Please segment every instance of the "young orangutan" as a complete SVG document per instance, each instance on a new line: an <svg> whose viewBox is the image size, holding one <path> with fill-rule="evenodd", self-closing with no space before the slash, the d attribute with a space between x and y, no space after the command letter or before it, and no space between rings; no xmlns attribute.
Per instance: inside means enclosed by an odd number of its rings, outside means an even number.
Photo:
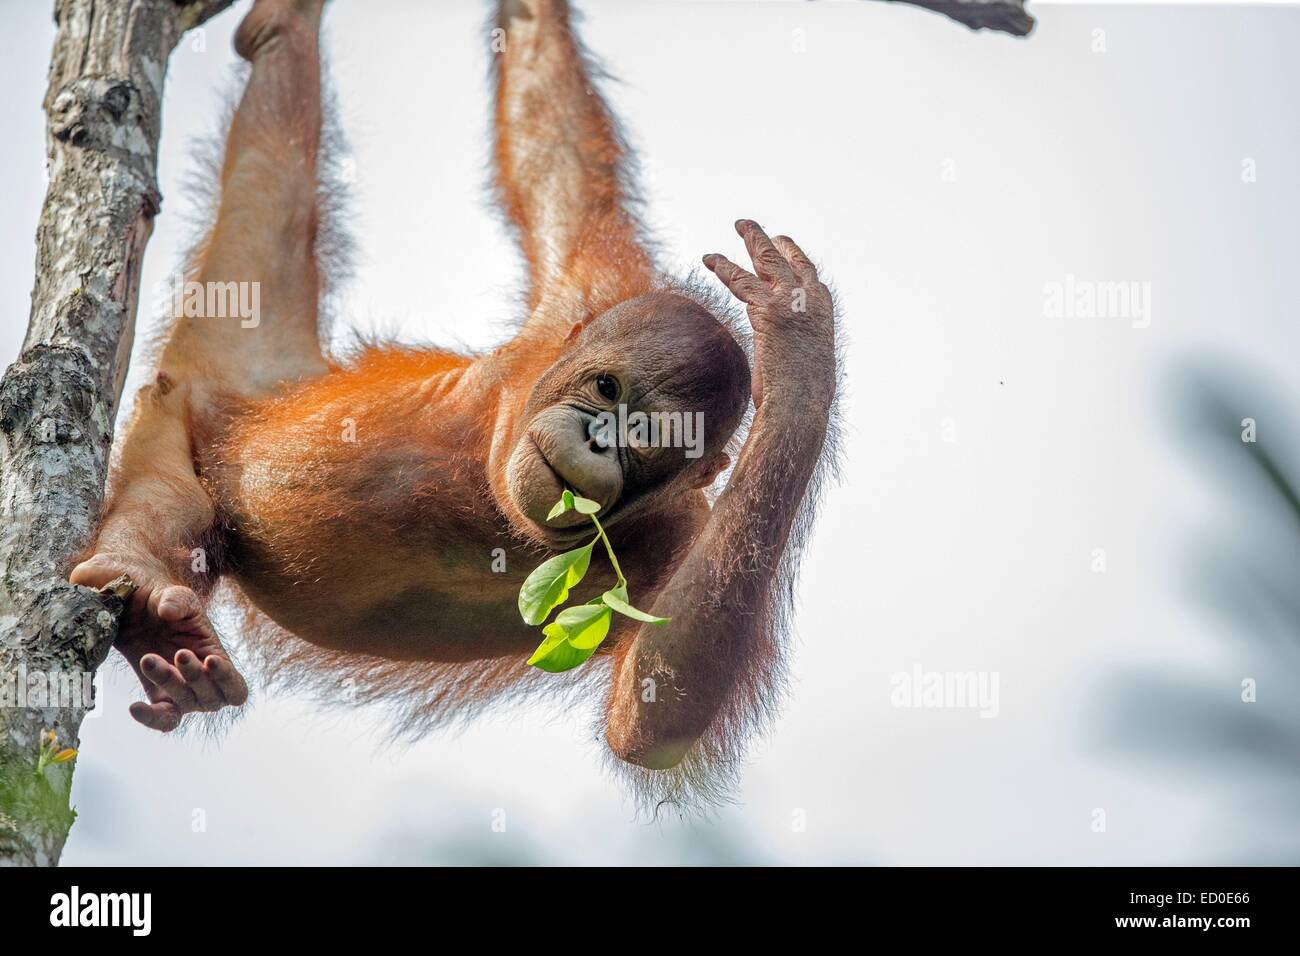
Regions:
<svg viewBox="0 0 1300 956"><path fill-rule="evenodd" d="M657 272L629 206L621 138L592 83L564 0L501 0L498 11L495 120L499 194L530 265L529 315L513 339L483 356L401 345L370 346L346 361L325 356L318 333L318 302L328 267L319 258L321 105L318 36L323 0L258 0L236 33L236 48L253 66L226 141L215 225L197 250L187 277L197 283L259 283L261 321L177 316L151 382L141 390L122 444L100 530L71 581L96 588L125 573L135 585L118 644L149 695L130 712L146 728L173 731L186 714L242 705L249 691L204 612L219 576L252 605L246 640L263 658L270 680L306 677L335 698L396 700L409 731L472 713L486 703L529 688L605 689L604 738L640 784L668 794L685 781L709 791L733 771L744 740L774 712L782 679L782 625L792 587L793 551L809 529L811 486L826 444L837 381L832 297L800 247L743 219L736 225L753 262L753 273L715 254L703 262L749 310L754 368L710 297ZM552 676L523 666L540 638L515 607L521 581L545 556L591 538L591 524L575 512L547 519L565 487L597 502L639 606L671 621L645 626L622 616L601 654L571 676ZM592 422L623 404L630 410L704 413L702 449L636 447L592 439ZM728 445L742 425L751 396L756 411L729 481L711 506L705 492L730 464ZM614 572L598 559L583 586L595 594L614 585Z"/></svg>

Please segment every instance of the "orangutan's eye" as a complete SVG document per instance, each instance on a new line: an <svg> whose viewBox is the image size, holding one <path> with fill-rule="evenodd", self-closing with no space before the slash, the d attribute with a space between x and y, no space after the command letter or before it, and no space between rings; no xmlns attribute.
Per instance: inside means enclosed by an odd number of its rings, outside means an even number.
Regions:
<svg viewBox="0 0 1300 956"><path fill-rule="evenodd" d="M596 389L602 397L611 402L615 401L619 397L620 390L618 380L611 376L606 374L601 374L596 377L595 382Z"/></svg>

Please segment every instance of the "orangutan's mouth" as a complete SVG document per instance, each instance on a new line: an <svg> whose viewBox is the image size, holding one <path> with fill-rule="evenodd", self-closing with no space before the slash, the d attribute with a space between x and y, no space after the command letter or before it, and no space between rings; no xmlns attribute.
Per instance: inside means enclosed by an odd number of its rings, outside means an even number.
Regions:
<svg viewBox="0 0 1300 956"><path fill-rule="evenodd" d="M530 435L529 440L542 464L555 480L558 488L556 498L557 502L564 490L569 490L576 496L594 499L555 468L545 454L535 439ZM578 532L584 534L589 525L586 521L578 522L573 525L553 525L544 520L537 523L551 532L571 536L582 536ZM603 509L597 515L603 525L610 525L622 501L617 501L611 506Z"/></svg>

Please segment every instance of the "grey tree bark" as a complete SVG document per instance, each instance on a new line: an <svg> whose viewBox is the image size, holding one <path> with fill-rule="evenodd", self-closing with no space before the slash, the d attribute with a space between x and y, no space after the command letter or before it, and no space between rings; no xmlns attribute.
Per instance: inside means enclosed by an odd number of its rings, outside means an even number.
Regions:
<svg viewBox="0 0 1300 956"><path fill-rule="evenodd" d="M143 254L160 201L156 173L164 77L169 56L182 34L227 7L232 0L57 0L54 11L57 28L46 93L48 191L37 228L36 276L28 328L20 356L0 380L0 865L52 865L57 862L74 815L68 805L73 763L47 763L57 751L75 747L87 704L82 693L113 645L121 601L65 582L68 560L85 546L98 515L117 409L132 344Z"/></svg>
<svg viewBox="0 0 1300 956"><path fill-rule="evenodd" d="M228 7L233 0L55 0L57 29L45 99L49 185L37 230L36 274L28 329L20 356L0 380L0 865L56 865L75 815L69 805L73 763L57 755L76 748L93 675L114 644L123 593L96 593L65 582L70 559L86 545L98 517L117 412L134 336L143 255L160 202L156 176L163 87L168 58L183 34ZM1020 0L903 0L936 10L970 26L1023 35L1033 26Z"/></svg>

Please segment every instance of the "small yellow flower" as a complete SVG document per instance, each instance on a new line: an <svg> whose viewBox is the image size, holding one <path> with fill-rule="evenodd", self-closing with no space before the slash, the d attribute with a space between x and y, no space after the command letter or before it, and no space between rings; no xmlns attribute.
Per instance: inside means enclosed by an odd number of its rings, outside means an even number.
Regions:
<svg viewBox="0 0 1300 956"><path fill-rule="evenodd" d="M51 762L56 764L66 762L77 756L77 750L70 748L65 748L52 758Z"/></svg>

